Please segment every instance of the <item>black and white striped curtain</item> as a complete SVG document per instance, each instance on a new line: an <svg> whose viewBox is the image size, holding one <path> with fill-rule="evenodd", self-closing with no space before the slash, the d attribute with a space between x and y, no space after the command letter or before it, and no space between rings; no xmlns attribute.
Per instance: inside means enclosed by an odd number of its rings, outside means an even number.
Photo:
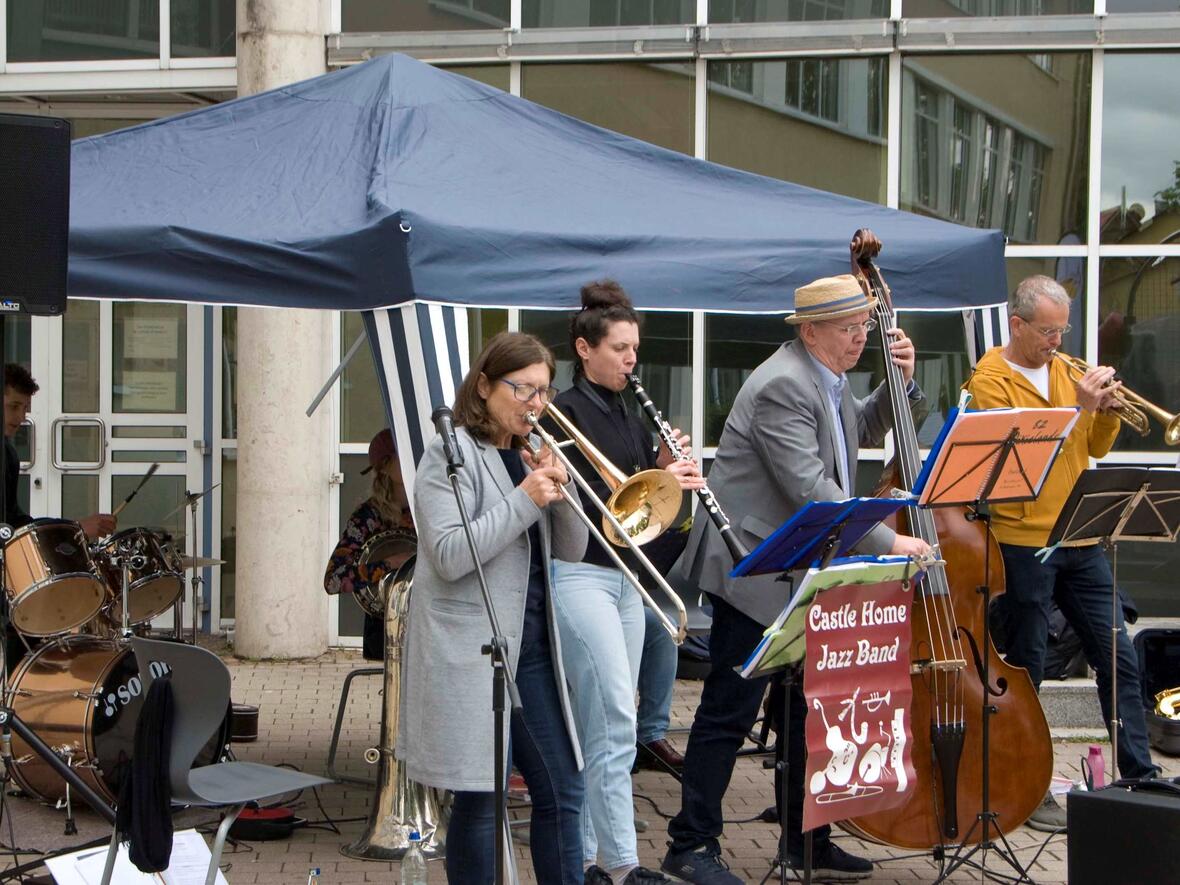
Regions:
<svg viewBox="0 0 1180 885"><path fill-rule="evenodd" d="M469 367L467 309L433 304L413 303L399 307L365 312L363 318L387 415L388 426L392 428L407 492L412 503L415 468L435 432L429 416L439 405L453 405L456 391Z"/></svg>
<svg viewBox="0 0 1180 885"><path fill-rule="evenodd" d="M997 306L964 310L963 315L968 353L972 368L976 365L980 357L990 348L1007 344L1009 335L1007 304L1002 304Z"/></svg>

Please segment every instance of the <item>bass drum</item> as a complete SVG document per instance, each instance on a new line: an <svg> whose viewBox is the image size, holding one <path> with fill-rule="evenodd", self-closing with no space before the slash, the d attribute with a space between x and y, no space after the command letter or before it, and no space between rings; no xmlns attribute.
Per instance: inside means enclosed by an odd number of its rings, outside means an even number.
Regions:
<svg viewBox="0 0 1180 885"><path fill-rule="evenodd" d="M12 680L14 712L51 748L68 754L68 762L88 785L113 804L117 800L124 773L133 753L135 726L145 693L132 649L114 641L86 635L72 635L41 646L19 664ZM13 776L24 791L47 802L65 798L65 781L21 739L13 733ZM229 734L228 712L225 721L197 758L197 766L217 762L225 752Z"/></svg>

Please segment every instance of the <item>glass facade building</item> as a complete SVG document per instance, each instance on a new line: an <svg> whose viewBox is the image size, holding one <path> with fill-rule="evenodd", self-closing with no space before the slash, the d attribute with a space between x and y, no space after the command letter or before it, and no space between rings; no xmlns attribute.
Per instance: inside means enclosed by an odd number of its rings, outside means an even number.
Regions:
<svg viewBox="0 0 1180 885"><path fill-rule="evenodd" d="M325 50L330 70L386 52L403 52L587 121L694 157L962 224L1005 231L1010 285L1032 272L1055 276L1075 298L1068 352L1118 367L1128 386L1171 411L1180 410L1180 118L1173 95L1180 78L1180 2L1164 0L327 0ZM234 313L230 308L78 302L60 319L25 319L8 325L9 351L30 361L45 391L20 442L30 478L23 486L41 512L76 516L118 496L146 460L162 460L165 482L139 515L187 538L191 521L172 514L171 494L219 481L197 526L200 550L228 561L220 574L211 573L211 624L232 620L235 476ZM236 92L233 0L0 0L5 28L0 55L0 110L69 117L78 138L226 100ZM751 369L791 333L779 316L736 315L717 310L646 315L641 360L648 389L673 423L690 430L707 461L734 396ZM362 348L333 393L340 480L327 496L337 526L365 494L364 452L382 417L370 362ZM928 443L970 369L967 328L961 315L906 312L904 293L897 293L902 322L918 344L920 381L936 405L919 434ZM1163 576L1180 561L1172 545L1122 546L1118 571L1145 614L1180 615ZM555 347L561 385L570 367L564 314L492 308L471 312L472 348L503 327L533 331ZM1156 427L1146 438L1124 431L1105 464L1176 464ZM332 636L348 644L359 631L360 616L346 603L333 616ZM852 377L862 394L880 379L880 351L871 348ZM335 319L342 355L361 332L357 316ZM887 450L863 452L866 462L884 462Z"/></svg>

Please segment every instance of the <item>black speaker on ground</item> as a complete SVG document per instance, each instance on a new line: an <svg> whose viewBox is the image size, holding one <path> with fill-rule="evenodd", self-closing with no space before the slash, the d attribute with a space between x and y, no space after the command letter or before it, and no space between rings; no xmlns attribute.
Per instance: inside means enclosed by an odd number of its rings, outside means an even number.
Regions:
<svg viewBox="0 0 1180 885"><path fill-rule="evenodd" d="M71 125L67 120L29 115L0 114L0 311L60 316L65 310L68 251Z"/></svg>
<svg viewBox="0 0 1180 885"><path fill-rule="evenodd" d="M1113 788L1091 792L1073 791L1067 797L1068 825L1068 885L1143 885L1176 881L1176 858L1180 856L1180 787L1173 792L1166 791L1169 784L1161 783L1150 789L1128 790Z"/></svg>

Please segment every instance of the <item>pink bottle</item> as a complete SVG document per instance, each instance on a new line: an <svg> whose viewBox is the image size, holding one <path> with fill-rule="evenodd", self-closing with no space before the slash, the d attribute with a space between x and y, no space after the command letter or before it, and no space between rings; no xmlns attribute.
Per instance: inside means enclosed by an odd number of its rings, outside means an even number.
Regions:
<svg viewBox="0 0 1180 885"><path fill-rule="evenodd" d="M1105 786L1105 766L1103 753L1101 747L1096 745L1090 745L1086 759L1092 779L1094 789L1099 789Z"/></svg>

